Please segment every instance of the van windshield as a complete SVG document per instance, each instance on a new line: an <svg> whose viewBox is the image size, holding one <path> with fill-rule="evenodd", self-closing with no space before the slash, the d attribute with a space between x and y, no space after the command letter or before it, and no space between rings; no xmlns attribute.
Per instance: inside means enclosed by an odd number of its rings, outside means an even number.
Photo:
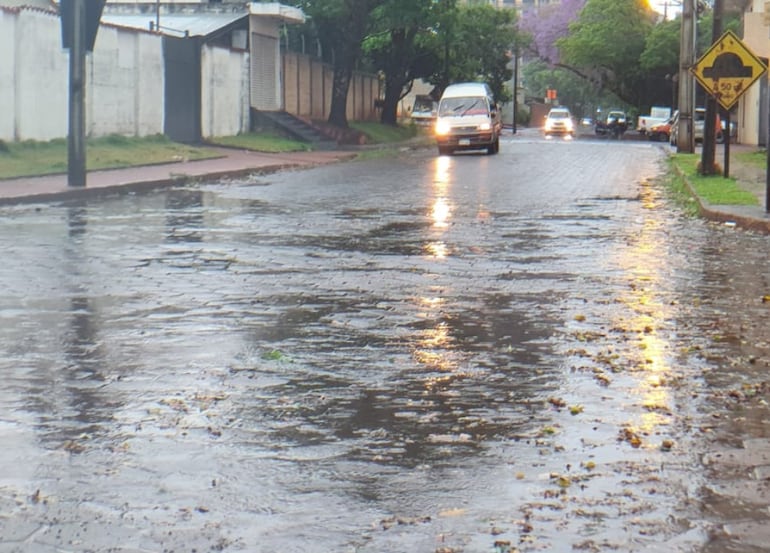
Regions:
<svg viewBox="0 0 770 553"><path fill-rule="evenodd" d="M443 117L450 116L477 115L489 115L486 99L481 97L454 97L452 98L446 98L441 101L438 115Z"/></svg>

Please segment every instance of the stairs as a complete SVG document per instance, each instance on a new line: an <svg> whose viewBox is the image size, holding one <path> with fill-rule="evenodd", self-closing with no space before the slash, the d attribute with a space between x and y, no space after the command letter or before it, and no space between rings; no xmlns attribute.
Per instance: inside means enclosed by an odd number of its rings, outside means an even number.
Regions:
<svg viewBox="0 0 770 553"><path fill-rule="evenodd" d="M311 124L285 111L264 111L252 109L252 123L258 126L265 126L275 128L297 140L305 142L311 145L312 149L317 150L333 150L337 148L337 141L323 133L322 131Z"/></svg>

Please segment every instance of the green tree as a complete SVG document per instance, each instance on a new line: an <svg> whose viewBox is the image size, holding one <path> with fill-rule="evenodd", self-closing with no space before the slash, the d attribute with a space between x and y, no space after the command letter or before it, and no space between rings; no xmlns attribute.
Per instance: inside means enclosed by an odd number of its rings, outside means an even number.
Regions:
<svg viewBox="0 0 770 553"><path fill-rule="evenodd" d="M330 53L333 66L333 73L330 111L328 123L341 128L348 128L347 113L347 98L352 75L361 56L362 44L370 29L373 11L388 0L295 0L294 5L300 7L310 18L316 34L324 49Z"/></svg>
<svg viewBox="0 0 770 553"><path fill-rule="evenodd" d="M515 10L497 9L485 3L459 6L454 10L443 14L438 30L438 43L444 48L439 58L443 60L428 81L442 89L452 82L473 81L484 81L489 84L498 101L506 101L511 98L506 86L512 77L510 66L511 52L517 43L523 40L516 30L516 14Z"/></svg>
<svg viewBox="0 0 770 553"><path fill-rule="evenodd" d="M375 69L382 70L384 77L385 91L380 121L385 124L396 125L398 103L411 89L415 79L428 77L439 62L438 53L440 47L434 31L438 24L438 19L441 14L440 5L432 0L388 0L373 12L373 32L364 40L363 49Z"/></svg>
<svg viewBox="0 0 770 553"><path fill-rule="evenodd" d="M557 89L559 104L568 106L574 115L578 117L593 117L597 109L612 108L619 108L626 109L622 101L608 91L597 91L593 83L564 68L554 66L539 60L528 62L522 69L523 83L529 95L541 99L545 98L547 89Z"/></svg>
<svg viewBox="0 0 770 553"><path fill-rule="evenodd" d="M643 86L644 78L639 62L642 53L645 49L647 38L654 26L655 15L644 0L588 0L576 21L570 24L570 34L557 40L562 61L559 65L573 71L596 84L600 90L607 89L630 105L638 105L644 94Z"/></svg>

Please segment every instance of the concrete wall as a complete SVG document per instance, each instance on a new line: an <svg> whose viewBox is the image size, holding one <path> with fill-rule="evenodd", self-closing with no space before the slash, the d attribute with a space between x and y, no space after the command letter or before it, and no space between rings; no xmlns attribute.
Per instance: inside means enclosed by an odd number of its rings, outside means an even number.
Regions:
<svg viewBox="0 0 770 553"><path fill-rule="evenodd" d="M33 8L0 8L0 141L44 140L67 137L68 121L69 55L62 47L60 20L55 12ZM160 36L146 31L103 25L99 28L93 52L86 56L86 133L90 137L118 134L130 136L145 136L163 133L165 72L163 42ZM260 54L215 47L204 47L201 53L201 129L203 137L239 134L249 129L249 104L253 105L253 82L254 56ZM271 50L258 66L270 65L278 52L280 65L269 68L267 83L278 95L276 103L291 113L310 120L324 120L328 118L331 99L332 68L316 59L302 54ZM374 104L379 95L379 83L376 76L356 73L349 91L347 116L349 120L378 120L379 113ZM276 34L276 28L252 17L256 30Z"/></svg>
<svg viewBox="0 0 770 553"><path fill-rule="evenodd" d="M87 93L87 133L90 137L117 134L132 136L145 136L163 133L163 107L164 73L162 45L160 38L150 33L130 31L102 25L98 32L93 54L88 56Z"/></svg>
<svg viewBox="0 0 770 553"><path fill-rule="evenodd" d="M0 139L10 140L16 135L15 128L16 90L15 79L15 67L16 63L15 56L16 30L16 15L11 12L0 9L0 52L4 53L0 58L0 106L4 106L0 112Z"/></svg>
<svg viewBox="0 0 770 553"><path fill-rule="evenodd" d="M248 132L250 124L249 97L249 55L245 52L231 50L219 47L203 46L201 56L202 86L201 90L202 126L201 132L204 137L227 136Z"/></svg>
<svg viewBox="0 0 770 553"><path fill-rule="evenodd" d="M312 120L327 120L330 110L333 73L332 67L310 56L294 52L282 52L283 104L285 110L299 117ZM379 111L375 108L374 101L380 97L379 82L376 76L362 73L354 73L348 93L347 120L374 121L379 119Z"/></svg>
<svg viewBox="0 0 770 553"><path fill-rule="evenodd" d="M68 115L68 58L61 46L61 33L58 16L41 10L19 9L15 16L15 41L5 55L0 56L0 66L13 59L15 79L11 81L16 89L14 105L6 111L13 119L14 134L0 137L5 140L47 140L66 136ZM1 117L7 117L5 108Z"/></svg>
<svg viewBox="0 0 770 553"><path fill-rule="evenodd" d="M0 9L0 98L0 140L11 141L35 140L44 141L68 136L69 52L62 48L60 19L56 13L37 9ZM152 34L102 25L99 30L93 52L86 56L86 132L89 137L117 134L143 136L163 133L163 55L160 37Z"/></svg>

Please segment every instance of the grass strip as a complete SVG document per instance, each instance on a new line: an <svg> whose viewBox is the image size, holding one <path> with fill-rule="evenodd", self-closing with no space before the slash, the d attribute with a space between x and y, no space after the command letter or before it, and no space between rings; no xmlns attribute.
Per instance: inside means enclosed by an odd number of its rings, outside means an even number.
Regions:
<svg viewBox="0 0 770 553"><path fill-rule="evenodd" d="M208 148L192 146L173 142L163 135L147 137L128 137L117 135L87 140L86 147L86 170L108 169L219 157L220 154ZM9 143L0 141L0 179L63 173L68 171L68 148L66 139L56 139L48 142L29 141Z"/></svg>
<svg viewBox="0 0 770 553"><path fill-rule="evenodd" d="M712 205L759 205L757 198L751 193L739 188L734 178L726 178L717 175L711 176L704 176L699 174L697 169L701 156L697 154L678 154L671 155L671 163L680 171L699 197Z"/></svg>

